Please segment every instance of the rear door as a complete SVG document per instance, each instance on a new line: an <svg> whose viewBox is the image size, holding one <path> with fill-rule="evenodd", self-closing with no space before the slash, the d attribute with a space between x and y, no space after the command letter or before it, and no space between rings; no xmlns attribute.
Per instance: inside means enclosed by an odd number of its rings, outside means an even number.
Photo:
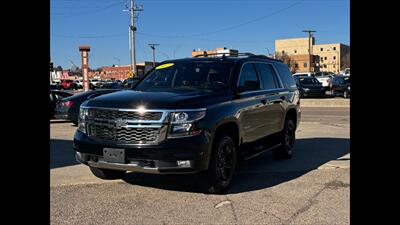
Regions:
<svg viewBox="0 0 400 225"><path fill-rule="evenodd" d="M266 136L281 131L282 125L284 118L285 110L283 105L285 97L284 89L281 82L277 76L276 71L271 63L255 63L259 75L260 75L262 82L262 89L264 90L265 108L263 116L263 122L266 124L263 128L263 132Z"/></svg>

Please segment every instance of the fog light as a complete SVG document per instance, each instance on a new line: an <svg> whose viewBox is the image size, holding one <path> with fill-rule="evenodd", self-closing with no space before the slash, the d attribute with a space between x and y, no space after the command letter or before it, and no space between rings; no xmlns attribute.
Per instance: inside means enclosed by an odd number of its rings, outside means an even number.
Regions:
<svg viewBox="0 0 400 225"><path fill-rule="evenodd" d="M182 160L184 161L178 160L177 163L178 167L182 167L187 168L192 166L192 161L188 160Z"/></svg>

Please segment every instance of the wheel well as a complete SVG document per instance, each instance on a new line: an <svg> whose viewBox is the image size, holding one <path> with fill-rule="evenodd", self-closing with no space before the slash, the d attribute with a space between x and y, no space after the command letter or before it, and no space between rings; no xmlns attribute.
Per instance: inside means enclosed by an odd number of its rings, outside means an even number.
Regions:
<svg viewBox="0 0 400 225"><path fill-rule="evenodd" d="M292 119L296 127L297 123L297 114L295 109L289 109L289 110L286 115L285 121L290 118L291 119Z"/></svg>
<svg viewBox="0 0 400 225"><path fill-rule="evenodd" d="M224 124L223 124L218 127L217 128L215 134L214 139L223 134L229 134L233 139L233 140L238 147L239 145L239 130L237 124L234 122L228 122Z"/></svg>

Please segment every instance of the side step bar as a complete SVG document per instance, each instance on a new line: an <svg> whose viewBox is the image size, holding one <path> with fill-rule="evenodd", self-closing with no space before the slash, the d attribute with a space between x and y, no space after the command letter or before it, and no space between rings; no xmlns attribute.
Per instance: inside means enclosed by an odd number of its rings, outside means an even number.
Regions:
<svg viewBox="0 0 400 225"><path fill-rule="evenodd" d="M262 154L266 152L276 148L282 145L281 144L281 143L278 144L273 146L269 148L267 148L253 155L251 155L247 157L244 158L244 160L247 160L253 158Z"/></svg>

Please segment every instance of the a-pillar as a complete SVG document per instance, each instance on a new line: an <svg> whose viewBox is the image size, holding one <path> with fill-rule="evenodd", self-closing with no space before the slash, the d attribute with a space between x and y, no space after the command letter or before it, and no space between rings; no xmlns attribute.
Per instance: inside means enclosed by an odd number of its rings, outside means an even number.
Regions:
<svg viewBox="0 0 400 225"><path fill-rule="evenodd" d="M88 54L90 50L90 46L82 45L83 46L79 46L79 50L81 53L82 64L81 68L82 68L83 81L83 85L84 91L88 91L89 89L89 81L88 77L89 67L88 61L89 63L89 58Z"/></svg>

